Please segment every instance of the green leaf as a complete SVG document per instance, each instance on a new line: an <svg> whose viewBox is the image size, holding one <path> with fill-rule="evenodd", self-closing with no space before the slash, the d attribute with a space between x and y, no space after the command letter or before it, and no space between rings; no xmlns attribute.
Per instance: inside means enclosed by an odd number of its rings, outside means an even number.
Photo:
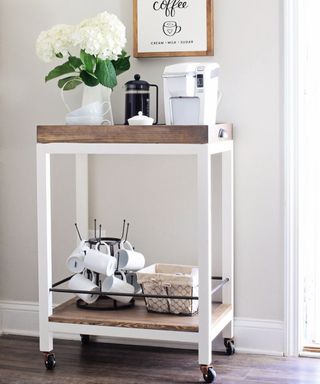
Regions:
<svg viewBox="0 0 320 384"><path fill-rule="evenodd" d="M63 54L60 52L61 53L57 53L56 56L58 58L63 58Z"/></svg>
<svg viewBox="0 0 320 384"><path fill-rule="evenodd" d="M80 53L80 58L85 67L85 71L93 73L94 72L96 64L96 60L95 56L91 55L87 53L83 50L81 50Z"/></svg>
<svg viewBox="0 0 320 384"><path fill-rule="evenodd" d="M130 56L127 55L126 51L122 50L121 55L119 55L117 60L113 60L112 63L114 65L116 72L117 76L130 69Z"/></svg>
<svg viewBox="0 0 320 384"><path fill-rule="evenodd" d="M117 60L113 60L112 63L115 69L116 73L117 76L121 74L130 69L130 56L127 56L126 52L124 51L123 50L121 56L119 56Z"/></svg>
<svg viewBox="0 0 320 384"><path fill-rule="evenodd" d="M74 68L73 68L69 62L68 60L67 62L54 68L54 69L49 72L49 73L45 78L45 80L46 82L50 80L66 74L75 72Z"/></svg>
<svg viewBox="0 0 320 384"><path fill-rule="evenodd" d="M99 84L99 81L96 76L84 70L80 72L80 76L83 82L88 86L93 87Z"/></svg>
<svg viewBox="0 0 320 384"><path fill-rule="evenodd" d="M81 78L78 76L70 76L59 80L58 83L58 87L64 90L65 91L72 90L74 89L83 82Z"/></svg>
<svg viewBox="0 0 320 384"><path fill-rule="evenodd" d="M70 56L68 60L72 67L74 67L76 69L80 68L82 64L82 62L79 58L74 56Z"/></svg>
<svg viewBox="0 0 320 384"><path fill-rule="evenodd" d="M102 85L112 89L117 85L116 71L111 61L107 59L106 60L98 59L97 62L95 74L99 81Z"/></svg>

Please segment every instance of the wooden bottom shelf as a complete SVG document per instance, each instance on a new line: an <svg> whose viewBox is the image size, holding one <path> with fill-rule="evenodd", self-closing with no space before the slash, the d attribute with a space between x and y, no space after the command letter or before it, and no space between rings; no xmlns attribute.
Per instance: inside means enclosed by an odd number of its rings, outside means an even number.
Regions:
<svg viewBox="0 0 320 384"><path fill-rule="evenodd" d="M175 331L194 332L198 332L198 315L192 316L181 316L166 314L151 313L147 312L145 304L143 300L136 300L134 307L115 311L97 311L93 310L79 309L76 304L76 299L72 299L60 305L54 309L53 315L49 317L49 322L78 324L132 328L149 329ZM212 326L219 325L224 318L231 315L232 309L231 305L221 304L213 304L212 315Z"/></svg>

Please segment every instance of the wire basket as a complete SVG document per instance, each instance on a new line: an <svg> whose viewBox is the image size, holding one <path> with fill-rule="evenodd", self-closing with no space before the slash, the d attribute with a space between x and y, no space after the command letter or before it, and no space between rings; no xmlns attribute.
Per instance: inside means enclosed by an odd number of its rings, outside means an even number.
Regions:
<svg viewBox="0 0 320 384"><path fill-rule="evenodd" d="M198 312L198 300L184 299L187 297L198 296L199 288L198 268L192 266L168 264L154 264L137 272L137 281L142 287L143 293L147 295L151 294L160 296L164 298L150 298L146 297L145 300L148 312L167 313L178 315L185 315L192 316ZM177 299L165 298L166 296L181 296L181 299Z"/></svg>

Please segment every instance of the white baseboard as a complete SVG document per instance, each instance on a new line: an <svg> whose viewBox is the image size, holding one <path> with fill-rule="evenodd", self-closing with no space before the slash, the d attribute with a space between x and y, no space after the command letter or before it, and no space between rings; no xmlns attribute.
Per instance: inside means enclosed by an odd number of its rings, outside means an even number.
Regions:
<svg viewBox="0 0 320 384"><path fill-rule="evenodd" d="M235 343L237 352L246 353L262 354L282 356L284 351L283 342L283 322L279 321L241 318L236 318L234 323ZM38 324L38 304L30 302L0 301L0 334L7 334L39 337ZM142 340L126 340L126 344L139 345L193 349L197 348L196 344L184 343L179 343L157 342ZM79 340L79 335L55 334L55 337L60 339ZM218 337L213 344L213 349L216 350L224 350L222 337ZM121 339L111 338L99 338L94 339L98 341L118 344L122 343Z"/></svg>
<svg viewBox="0 0 320 384"><path fill-rule="evenodd" d="M245 318L235 318L234 331L237 348L239 352L247 353L264 354L282 356L284 355L284 325L282 321L268 320Z"/></svg>
<svg viewBox="0 0 320 384"><path fill-rule="evenodd" d="M0 323L1 327L0 332L2 334L10 334L30 336L38 336L39 323L38 318L38 304L31 302L5 301L0 301Z"/></svg>

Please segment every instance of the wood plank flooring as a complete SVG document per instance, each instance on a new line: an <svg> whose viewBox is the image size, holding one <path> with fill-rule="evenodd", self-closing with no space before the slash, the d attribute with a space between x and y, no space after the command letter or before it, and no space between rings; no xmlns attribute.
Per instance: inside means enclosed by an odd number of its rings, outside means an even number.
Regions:
<svg viewBox="0 0 320 384"><path fill-rule="evenodd" d="M82 346L80 342L55 340L54 345L57 362L56 368L52 371L46 371L38 346L38 339L34 338L11 336L0 336L0 384L100 384L183 383L187 384L203 382L197 363L197 351L191 351L94 343ZM215 383L220 384L246 383L253 384L320 384L320 360L303 358L287 358L238 354L231 356L214 353L213 358L213 363L218 376Z"/></svg>

